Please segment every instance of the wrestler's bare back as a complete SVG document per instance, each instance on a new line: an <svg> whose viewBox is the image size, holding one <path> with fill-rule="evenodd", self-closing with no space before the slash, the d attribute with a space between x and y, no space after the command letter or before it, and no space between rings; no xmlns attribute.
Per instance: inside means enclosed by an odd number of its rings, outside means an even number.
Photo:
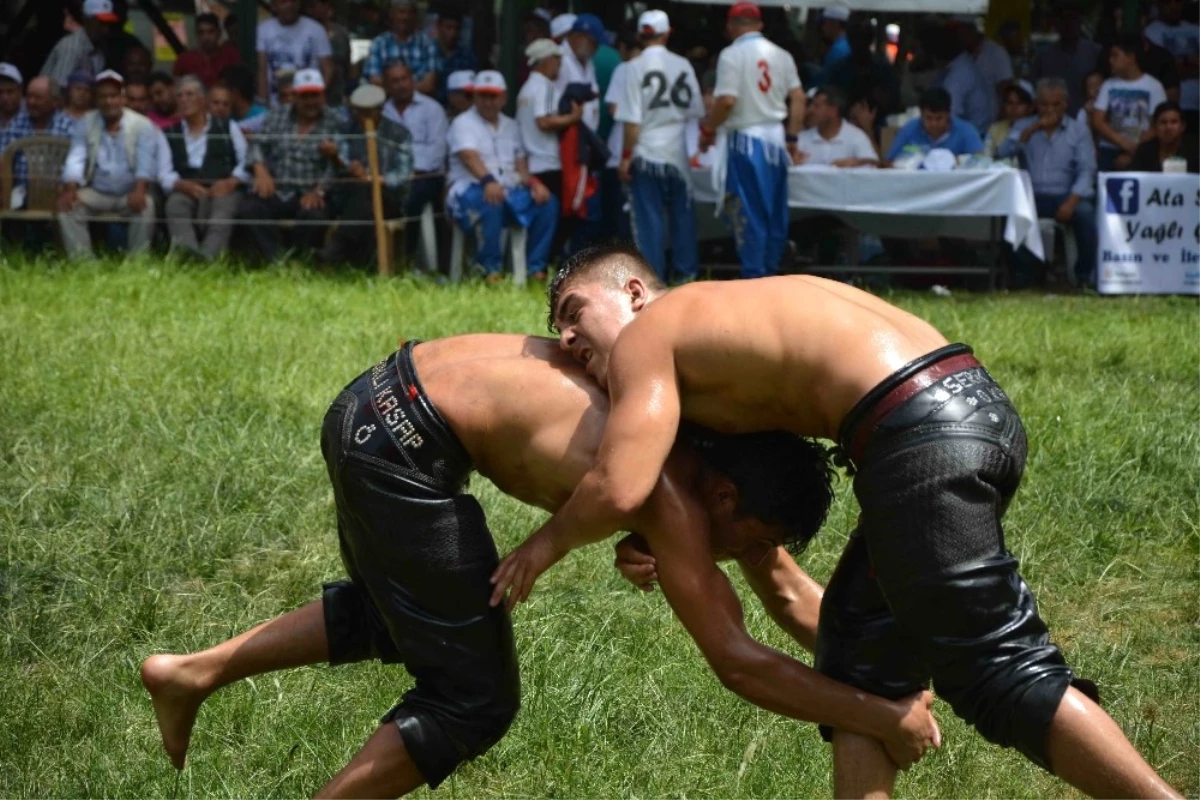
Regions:
<svg viewBox="0 0 1200 800"><path fill-rule="evenodd" d="M554 340L510 334L482 334L453 337L420 344L414 350L415 368L428 397L463 443L480 474L493 481L501 491L521 501L551 511L562 505L591 467L602 436L609 404L606 395Z"/></svg>
<svg viewBox="0 0 1200 800"><path fill-rule="evenodd" d="M750 281L692 284L672 290L653 302L623 331L614 351L614 370L622 358L635 360L646 345L670 347L678 377L684 418L730 433L779 428L803 435L835 439L839 423L861 397L901 366L948 343L930 324L867 293L844 284L811 276L783 276Z"/></svg>

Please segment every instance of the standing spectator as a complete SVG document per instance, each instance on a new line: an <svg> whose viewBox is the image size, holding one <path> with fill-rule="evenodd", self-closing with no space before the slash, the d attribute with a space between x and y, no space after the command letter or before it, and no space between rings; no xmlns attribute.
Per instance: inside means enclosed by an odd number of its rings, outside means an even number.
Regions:
<svg viewBox="0 0 1200 800"><path fill-rule="evenodd" d="M1067 114L1068 88L1062 79L1053 78L1040 81L1037 90L1037 116L1018 121L997 153L1002 157L1017 155L1030 176L1039 218L1051 218L1073 228L1078 246L1078 262L1072 266L1081 284L1091 281L1095 269L1098 238L1093 200L1096 171L1096 155L1090 131ZM1014 284L1028 284L1032 271L1032 256L1021 250L1017 259L1019 270L1014 270Z"/></svg>
<svg viewBox="0 0 1200 800"><path fill-rule="evenodd" d="M1150 19L1147 7L1143 5L1138 8L1137 27L1142 33L1139 63L1143 71L1159 80L1165 90L1168 100L1179 101L1181 80L1179 64L1171 52L1152 41L1146 34ZM1101 11L1102 15L1096 30L1097 41L1111 44L1123 35L1126 28L1124 9L1122 0L1118 0L1115 4L1104 6ZM1107 63L1107 51L1102 60ZM1110 77L1106 72L1105 78Z"/></svg>
<svg viewBox="0 0 1200 800"><path fill-rule="evenodd" d="M686 145L687 121L704 117L699 83L689 61L665 48L671 31L668 15L659 9L643 12L638 19L638 34L643 46L642 53L628 63L623 81L624 91L618 101L615 119L624 129L622 154L618 169L622 181L630 186L634 242L662 281L687 282L695 280L698 268L697 238ZM668 230L673 254L673 268L668 275L666 252Z"/></svg>
<svg viewBox="0 0 1200 800"><path fill-rule="evenodd" d="M268 113L259 133L250 142L246 159L247 170L253 174L253 192L242 196L238 211L239 219L253 221L248 230L260 254L270 262L277 257L280 246L280 230L270 220L297 219L296 246L303 253L317 250L325 229L320 223L330 219L326 198L333 176L332 157L336 156L339 125L325 107L323 78L319 71L309 68L296 72L294 104L277 108Z"/></svg>
<svg viewBox="0 0 1200 800"><path fill-rule="evenodd" d="M147 118L123 106L123 78L111 70L99 73L96 82L97 109L88 113L76 126L62 175L63 189L58 200L58 220L64 244L70 257L88 257L93 253L87 218L94 214L117 214L131 219L128 238L129 252L141 252L148 248L155 221L155 205L148 188L157 173L155 146L157 130Z"/></svg>
<svg viewBox="0 0 1200 800"><path fill-rule="evenodd" d="M1006 85L1002 94L1001 118L990 127L984 142L984 155L994 157L999 146L1005 141L1012 127L1018 121L1034 114L1034 108L1032 87L1025 81L1015 81Z"/></svg>
<svg viewBox="0 0 1200 800"><path fill-rule="evenodd" d="M926 30L923 44L937 65L939 70L932 85L946 90L951 98L951 112L973 124L980 136L984 135L996 117L996 91L994 86L989 84L970 53L963 50L954 32L941 25Z"/></svg>
<svg viewBox="0 0 1200 800"><path fill-rule="evenodd" d="M739 2L728 11L727 31L733 42L719 55L713 107L701 125L701 150L707 150L714 142L718 128L725 126L728 131L726 194L731 196L726 212L734 233L743 278L752 278L776 274L786 245L789 219L787 169L799 152L796 147L805 114L806 98L791 54L762 37L761 9L751 2Z"/></svg>
<svg viewBox="0 0 1200 800"><path fill-rule="evenodd" d="M149 49L139 43L125 49L121 62L121 74L127 83L140 83L148 85L152 74L153 59Z"/></svg>
<svg viewBox="0 0 1200 800"><path fill-rule="evenodd" d="M386 31L383 22L383 14L378 0L351 0L350 7L351 11L350 32L353 38L372 40Z"/></svg>
<svg viewBox="0 0 1200 800"><path fill-rule="evenodd" d="M235 43L239 42L239 38L238 19L236 13L227 13L221 23L225 33L226 42Z"/></svg>
<svg viewBox="0 0 1200 800"><path fill-rule="evenodd" d="M437 73L439 58L437 46L426 34L418 30L418 11L412 0L394 0L389 13L390 30L377 37L372 41L363 72L363 76L372 83L382 84L384 68L396 61L404 61L412 71L416 82L416 89L425 95L434 96L437 86Z"/></svg>
<svg viewBox="0 0 1200 800"><path fill-rule="evenodd" d="M1099 93L1100 88L1105 80L1105 75L1097 69L1087 74L1084 83L1084 93L1085 101L1076 116L1076 120L1091 128L1091 115L1094 110L1094 103Z"/></svg>
<svg viewBox="0 0 1200 800"><path fill-rule="evenodd" d="M441 103L445 104L447 100L449 75L455 72L464 71L475 72L477 63L474 52L461 41L463 15L458 8L443 8L439 13L435 26L438 57L436 99Z"/></svg>
<svg viewBox="0 0 1200 800"><path fill-rule="evenodd" d="M576 20L576 14L564 13L553 17L550 22L550 38L560 45L564 43Z"/></svg>
<svg viewBox="0 0 1200 800"><path fill-rule="evenodd" d="M1098 163L1100 172L1126 168L1140 143L1152 137L1151 122L1154 109L1167 100L1164 88L1157 79L1143 72L1139 60L1141 53L1141 37L1137 35L1119 37L1110 48L1109 61L1112 76L1102 84L1095 102L1091 122L1100 144Z"/></svg>
<svg viewBox="0 0 1200 800"><path fill-rule="evenodd" d="M1096 67L1102 52L1100 45L1082 36L1082 15L1078 0L1060 0L1053 4L1054 26L1059 37L1057 42L1040 50L1034 57L1032 75L1034 82L1049 77L1061 78L1066 82L1069 93L1068 113L1075 115L1085 102L1083 88L1085 76Z"/></svg>
<svg viewBox="0 0 1200 800"><path fill-rule="evenodd" d="M986 37L979 28L979 19L973 15L965 15L955 18L955 25L960 44L967 54L974 59L976 65L993 92L998 93L1004 84L1013 79L1012 60L1005 48L996 42Z"/></svg>
<svg viewBox="0 0 1200 800"><path fill-rule="evenodd" d="M239 201L238 186L248 178L244 168L247 150L246 140L236 123L218 118L208 112L204 86L197 76L182 77L178 87L180 119L165 130L171 157L170 169L159 178L166 195L165 214L173 248L206 260L214 260L227 249ZM201 228L203 232L202 244L199 238Z"/></svg>
<svg viewBox="0 0 1200 800"><path fill-rule="evenodd" d="M1195 136L1186 134L1186 124L1179 104L1169 101L1161 104L1155 109L1153 123L1154 138L1144 141L1136 150L1129 168L1133 171L1156 172L1163 172L1163 162L1169 158L1184 158L1187 163L1187 171L1191 173L1200 172L1200 145Z"/></svg>
<svg viewBox="0 0 1200 800"><path fill-rule="evenodd" d="M326 101L329 106L342 106L351 73L351 49L349 33L345 26L336 21L336 13L332 0L312 0L309 9L309 15L323 26L329 39L331 51L331 73L327 81Z"/></svg>
<svg viewBox="0 0 1200 800"><path fill-rule="evenodd" d="M563 57L562 64L555 87L560 98L569 84L578 83L586 84L592 87L597 99L585 104L583 110L583 121L593 132L598 129L600 120L599 101L599 85L596 78L595 66L592 59L599 42L605 35L603 25L598 18L591 14L581 14L576 16L561 48Z"/></svg>
<svg viewBox="0 0 1200 800"><path fill-rule="evenodd" d="M851 56L851 49L847 37L847 26L851 13L848 7L839 4L826 7L821 11L820 24L820 35L827 47L822 63L822 79L827 80L835 67Z"/></svg>
<svg viewBox="0 0 1200 800"><path fill-rule="evenodd" d="M824 87L817 90L808 106L815 124L800 133L797 145L801 155L800 163L846 168L878 165L879 158L867 134L844 119L847 101L836 87Z"/></svg>
<svg viewBox="0 0 1200 800"><path fill-rule="evenodd" d="M208 110L213 117L223 122L230 121L232 117L232 92L224 83L217 83L208 90Z"/></svg>
<svg viewBox="0 0 1200 800"><path fill-rule="evenodd" d="M372 226L373 208L369 159L367 154L365 120L370 119L375 123L384 216L390 218L400 216L404 206L405 187L413 170L413 158L410 133L405 126L382 115L381 110L387 97L383 89L371 84L364 84L351 94L350 103L353 115L345 136L340 139L335 166L341 179L330 193L333 214L342 221L321 253L321 260L327 263L351 260L357 263L369 263L376 251L375 233Z"/></svg>
<svg viewBox="0 0 1200 800"><path fill-rule="evenodd" d="M384 76L388 99L383 108L382 117L404 126L409 135L408 141L411 152L411 180L404 198L403 217L418 217L428 203L433 203L437 208L444 189L447 152L448 119L442 107L430 97L416 91L413 73L406 63L398 60L385 69Z"/></svg>
<svg viewBox="0 0 1200 800"><path fill-rule="evenodd" d="M232 112L232 119L238 123L244 133L248 133L258 129L264 120L269 109L254 100L254 92L255 78L250 68L243 64L235 64L222 69L220 77L222 84L229 88Z"/></svg>
<svg viewBox="0 0 1200 800"><path fill-rule="evenodd" d="M154 72L150 77L148 87L151 104L150 112L145 115L162 130L178 122L178 112L175 82L171 76L164 72Z"/></svg>
<svg viewBox="0 0 1200 800"><path fill-rule="evenodd" d="M89 72L77 71L70 74L67 84L67 93L64 111L68 116L77 121L94 108L94 96L93 77Z"/></svg>
<svg viewBox="0 0 1200 800"><path fill-rule="evenodd" d="M70 75L78 69L95 76L105 68L102 46L109 33L111 25L119 20L111 0L85 0L82 8L84 19L80 28L64 37L54 46L44 64L40 74L53 78L60 85L65 85Z"/></svg>
<svg viewBox="0 0 1200 800"><path fill-rule="evenodd" d="M601 180L601 192L602 206L600 235L602 239L618 238L622 240L632 240L632 230L629 218L628 188L621 182L618 171L624 140L624 129L622 124L614 124L606 142L609 152L609 158ZM628 72L628 63L641 54L641 41L634 30L623 30L617 40L617 49L622 61L615 69L603 99L610 116L615 116L617 106L625 91L624 81Z"/></svg>
<svg viewBox="0 0 1200 800"><path fill-rule="evenodd" d="M190 74L198 77L207 89L211 89L218 80L222 69L229 65L241 62L240 53L231 42L221 43L221 31L220 22L214 13L203 13L196 16L195 27L198 47L179 54L175 62L173 73L177 77Z"/></svg>
<svg viewBox="0 0 1200 800"><path fill-rule="evenodd" d="M528 268L534 281L545 279L549 252L555 232L558 204L548 188L530 175L516 122L500 112L506 101L506 84L500 72L484 71L477 74L474 85L475 107L455 118L447 135L451 154L447 211L465 232L479 229L476 258L489 284L500 281L503 258L501 236L505 225L517 224L528 229Z"/></svg>
<svg viewBox="0 0 1200 800"><path fill-rule="evenodd" d="M944 89L934 87L925 91L920 98L920 117L909 122L898 131L886 158L887 163L893 162L902 155L918 153L923 155L936 148L948 150L955 155L976 154L983 152L983 143L976 129L970 123L951 114L951 98Z"/></svg>
<svg viewBox="0 0 1200 800"><path fill-rule="evenodd" d="M274 106L277 92L273 79L278 70L289 68L294 70L319 69L325 83L331 78L333 69L331 44L324 27L312 18L300 16L300 0L272 0L272 8L275 16L258 24L256 34L256 47L258 59L258 96L267 100Z"/></svg>
<svg viewBox="0 0 1200 800"><path fill-rule="evenodd" d="M1009 19L1000 25L997 35L1000 43L1009 57L1012 75L1016 78L1022 80L1029 80L1032 73L1032 63L1029 51L1027 39L1018 20Z"/></svg>
<svg viewBox="0 0 1200 800"><path fill-rule="evenodd" d="M554 86L562 64L561 48L549 39L538 39L525 48L526 59L531 69L529 77L518 94L516 119L527 158L530 173L549 189L562 206L562 165L560 152L559 133L580 121L582 116L582 105L572 104L573 114L558 114L558 96Z"/></svg>
<svg viewBox="0 0 1200 800"><path fill-rule="evenodd" d="M851 24L848 28L846 35L850 50L850 55L833 66L826 74L826 84L840 88L844 97L859 98L870 96L875 105L890 110L899 108L899 87L895 72L885 55L874 52L875 27L866 19Z"/></svg>
<svg viewBox="0 0 1200 800"><path fill-rule="evenodd" d="M273 77L276 90L276 106L283 106L289 105L293 102L294 96L294 82L296 71L289 68L283 68L276 72Z"/></svg>
<svg viewBox="0 0 1200 800"><path fill-rule="evenodd" d="M464 70L451 73L447 78L447 94L446 109L448 117L452 119L473 107L473 85L475 74L474 72Z"/></svg>
<svg viewBox="0 0 1200 800"><path fill-rule="evenodd" d="M1200 26L1183 18L1184 0L1158 0L1158 18L1145 27L1144 37L1155 45L1168 51L1175 59L1181 79L1179 103L1184 111L1196 111L1200 106Z"/></svg>

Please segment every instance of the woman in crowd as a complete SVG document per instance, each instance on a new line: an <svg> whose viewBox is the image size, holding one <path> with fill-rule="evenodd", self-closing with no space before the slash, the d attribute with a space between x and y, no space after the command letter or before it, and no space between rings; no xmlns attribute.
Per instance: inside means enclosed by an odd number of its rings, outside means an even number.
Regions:
<svg viewBox="0 0 1200 800"><path fill-rule="evenodd" d="M984 154L993 158L997 148L1007 137L1014 122L1034 114L1033 95L1032 88L1026 80L1010 81L1003 91L1002 117L990 126L984 144Z"/></svg>
<svg viewBox="0 0 1200 800"><path fill-rule="evenodd" d="M1131 171L1163 172L1163 161L1174 157L1186 159L1187 171L1191 173L1200 172L1200 163L1198 163L1198 150L1200 146L1194 134L1188 136L1180 105L1173 101L1167 101L1157 106L1153 116L1153 127L1154 137L1140 144L1133 156L1130 166Z"/></svg>

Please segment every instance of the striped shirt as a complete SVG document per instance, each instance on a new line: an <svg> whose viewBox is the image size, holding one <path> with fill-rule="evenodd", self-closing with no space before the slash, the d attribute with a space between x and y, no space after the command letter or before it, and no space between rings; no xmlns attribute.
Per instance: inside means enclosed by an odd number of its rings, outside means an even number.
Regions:
<svg viewBox="0 0 1200 800"><path fill-rule="evenodd" d="M257 134L251 139L246 158L246 170L251 173L253 165L260 162L264 163L274 180L279 198L287 201L298 191L307 192L317 187L326 189L334 173L333 164L317 150L323 141L340 141L341 126L333 115L326 110L308 133L300 135L293 107L287 104L268 113Z"/></svg>
<svg viewBox="0 0 1200 800"><path fill-rule="evenodd" d="M417 31L402 43L393 32L389 31L377 37L372 41L363 71L363 77L367 79L381 77L385 69L396 61L402 61L410 67L415 80L420 81L425 75L438 69L440 58L437 46L433 40L423 33Z"/></svg>

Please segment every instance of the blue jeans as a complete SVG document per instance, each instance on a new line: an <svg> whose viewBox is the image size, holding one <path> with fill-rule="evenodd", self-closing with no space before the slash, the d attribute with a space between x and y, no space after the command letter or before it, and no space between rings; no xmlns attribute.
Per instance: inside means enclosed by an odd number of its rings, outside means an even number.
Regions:
<svg viewBox="0 0 1200 800"><path fill-rule="evenodd" d="M1094 285L1097 262L1098 238L1094 201L1090 199L1080 199L1070 224L1077 243L1078 259L1074 265L1068 265L1074 272L1080 285ZM1021 248L1017 254L1013 279L1014 288L1023 288L1022 284L1027 285L1032 276L1033 264L1036 260L1028 250ZM1068 195L1034 194L1038 218L1053 219L1058 209L1066 199ZM1047 261L1053 257L1053 253L1046 253Z"/></svg>
<svg viewBox="0 0 1200 800"><path fill-rule="evenodd" d="M484 199L483 187L475 183L460 194L449 204L452 215L464 232L473 233L476 222L480 231L475 259L487 274L499 273L503 263L501 240L503 229L507 226L519 225L528 230L527 263L529 273L546 272L548 258L558 219L559 204L552 194L544 204L535 204L527 187L516 187L507 189L504 202L496 205L488 204Z"/></svg>
<svg viewBox="0 0 1200 800"><path fill-rule="evenodd" d="M668 279L666 259L666 235L669 229L674 265L671 275L672 279L695 279L698 267L697 239L695 213L688 185L675 168L664 165L651 163L638 159L633 162L631 173L631 203L633 236L638 249L664 282Z"/></svg>
<svg viewBox="0 0 1200 800"><path fill-rule="evenodd" d="M788 156L786 150L758 139L735 132L730 136L726 185L725 213L732 228L744 279L776 274L786 245L790 211L788 205Z"/></svg>

